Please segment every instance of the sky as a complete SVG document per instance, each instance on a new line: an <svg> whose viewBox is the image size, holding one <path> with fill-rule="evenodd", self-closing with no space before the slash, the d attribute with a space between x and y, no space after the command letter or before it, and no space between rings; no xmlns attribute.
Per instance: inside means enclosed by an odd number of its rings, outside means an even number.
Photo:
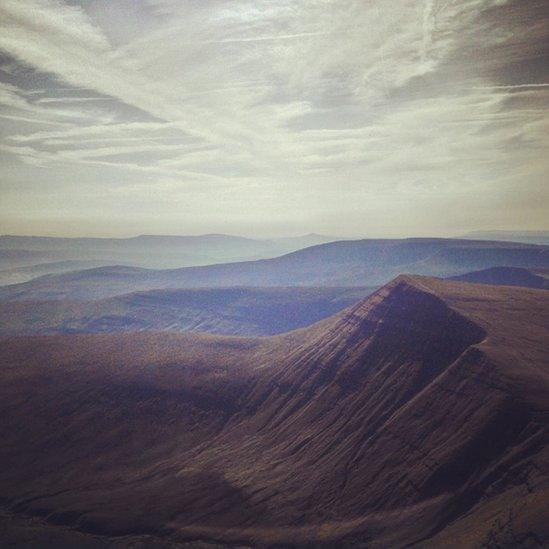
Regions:
<svg viewBox="0 0 549 549"><path fill-rule="evenodd" d="M249 0L0 0L0 233L63 236L131 236L137 234L181 234L224 233L261 236L279 236L313 232L352 237L451 236L474 230L549 228L549 11L545 0Z"/></svg>

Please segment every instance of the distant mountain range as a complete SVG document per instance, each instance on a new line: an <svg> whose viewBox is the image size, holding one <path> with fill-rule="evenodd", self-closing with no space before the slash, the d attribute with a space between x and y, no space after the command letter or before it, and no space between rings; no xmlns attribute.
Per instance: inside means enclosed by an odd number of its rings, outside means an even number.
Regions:
<svg viewBox="0 0 549 549"><path fill-rule="evenodd" d="M220 234L210 234L195 236L177 236L143 235L131 238L66 238L0 235L0 270L11 270L40 264L43 271L47 269L47 263L72 262L91 261L105 265L123 265L150 268L173 268L276 257L305 247L340 240L342 238L312 234L295 237L266 239L256 239ZM24 271L19 271L19 276L25 276Z"/></svg>
<svg viewBox="0 0 549 549"><path fill-rule="evenodd" d="M154 289L242 287L331 286L378 286L403 273L448 277L497 266L532 268L549 268L549 247L517 243L445 239L405 239L401 240L370 240L340 241L309 247L274 259L221 264L207 266L165 270L154 270L126 267L107 267L40 277L26 283L0 287L0 300L87 300L102 299L122 294Z"/></svg>
<svg viewBox="0 0 549 549"><path fill-rule="evenodd" d="M375 291L378 287L323 287L247 288L224 288L149 290L92 301L7 301L0 306L0 335L37 335L79 333L110 333L143 331L204 332L228 335L272 335L308 326L340 311ZM531 270L515 267L494 267L449 278L453 280L493 285L518 286L549 290L549 270Z"/></svg>
<svg viewBox="0 0 549 549"><path fill-rule="evenodd" d="M503 241L518 242L534 244L549 245L549 231L519 231L498 230L494 231L477 231L469 232L460 238L489 240L494 241Z"/></svg>
<svg viewBox="0 0 549 549"><path fill-rule="evenodd" d="M251 338L165 333L93 334L2 338L0 349L0 476L2 543L5 547L62 548L146 547L151 549L258 548L325 549L487 547L546 547L549 540L549 458L547 410L549 406L549 291L474 284L402 275L366 299L310 327L274 337ZM445 270L450 259L470 262L469 248L444 247ZM486 257L510 259L510 252L489 246ZM405 245L398 257L417 258L417 241L412 252Z"/></svg>

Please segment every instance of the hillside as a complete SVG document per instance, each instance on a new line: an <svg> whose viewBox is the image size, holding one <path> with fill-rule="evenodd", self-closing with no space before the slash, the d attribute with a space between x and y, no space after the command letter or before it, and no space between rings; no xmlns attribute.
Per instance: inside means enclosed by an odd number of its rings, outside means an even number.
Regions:
<svg viewBox="0 0 549 549"><path fill-rule="evenodd" d="M167 270L151 270L126 267L108 267L42 277L26 283L0 288L0 301L25 300L29 301L71 299L86 300L106 298L121 294L153 289L248 286L256 287L315 286L380 286L403 272L433 276L447 277L496 266L515 266L527 268L549 268L549 247L501 242L436 239L406 239L402 240L374 240L340 241L307 248L274 259Z"/></svg>
<svg viewBox="0 0 549 549"><path fill-rule="evenodd" d="M549 270L534 270L516 267L494 267L486 269L452 277L450 277L451 280L496 285L519 286L542 289L549 289Z"/></svg>
<svg viewBox="0 0 549 549"><path fill-rule="evenodd" d="M269 338L234 338L217 336L143 333L9 338L1 342L0 412L5 420L0 428L0 485L3 496L5 539L37 547L52 539L56 547L86 546L212 547L536 547L549 542L549 529L545 514L549 500L547 408L549 404L549 295L546 291L442 281L423 277L401 276L368 298L312 327Z"/></svg>
<svg viewBox="0 0 549 549"><path fill-rule="evenodd" d="M307 326L336 313L372 293L375 288L295 288L239 288L172 290L154 290L123 295L107 299L87 302L69 301L45 301L39 302L17 301L3 303L0 309L0 335L84 333L108 333L134 331L197 331L230 335L271 335Z"/></svg>

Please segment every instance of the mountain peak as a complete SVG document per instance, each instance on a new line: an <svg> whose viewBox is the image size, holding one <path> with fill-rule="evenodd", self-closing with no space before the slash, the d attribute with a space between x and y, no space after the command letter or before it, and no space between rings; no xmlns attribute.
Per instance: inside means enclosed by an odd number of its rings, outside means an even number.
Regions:
<svg viewBox="0 0 549 549"><path fill-rule="evenodd" d="M66 535L100 533L107 538L143 534L144 526L158 541L202 539L217 545L339 547L351 539L375 547L409 547L439 535L431 546L481 546L500 521L508 520L519 501L521 513L504 545L512 546L526 532L536 532L536 539L546 540L547 524L538 510L545 504L547 423L542 412L547 409L547 356L549 293L543 290L487 286L403 274L361 302L312 327L272 338L243 338L167 333L108 334L4 339L0 354L0 414L6 418L0 455L0 484L8 509L27 517L39 515L71 527ZM456 524L458 537L447 543Z"/></svg>

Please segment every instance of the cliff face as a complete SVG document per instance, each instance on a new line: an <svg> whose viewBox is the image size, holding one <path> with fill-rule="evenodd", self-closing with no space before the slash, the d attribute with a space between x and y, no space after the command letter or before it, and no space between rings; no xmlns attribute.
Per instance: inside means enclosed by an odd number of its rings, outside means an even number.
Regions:
<svg viewBox="0 0 549 549"><path fill-rule="evenodd" d="M547 404L549 392L547 356L549 299L544 291L458 284L419 277L400 277L364 301L312 327L277 338L246 339L156 334L35 338L32 352L28 338L6 340L2 360L2 413L11 420L1 434L8 443L1 453L5 503L11 514L44 515L50 522L74 525L79 531L105 535L143 536L176 547L180 543L242 544L257 547L283 546L378 547L470 545L534 546L547 540L548 530L540 506L548 500Z"/></svg>

